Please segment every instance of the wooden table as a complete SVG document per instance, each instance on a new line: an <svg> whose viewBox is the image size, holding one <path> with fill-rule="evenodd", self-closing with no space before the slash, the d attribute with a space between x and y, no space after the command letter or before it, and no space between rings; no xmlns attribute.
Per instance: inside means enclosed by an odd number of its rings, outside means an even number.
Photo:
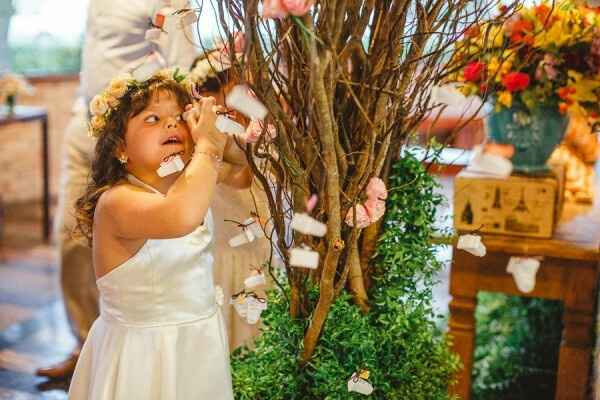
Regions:
<svg viewBox="0 0 600 400"><path fill-rule="evenodd" d="M0 127L14 123L35 121L38 120L41 122L42 148L41 150L43 174L43 229L42 233L45 241L48 241L50 236L50 214L49 210L50 206L49 177L49 149L48 126L48 117L47 110L41 107L25 106L16 106L14 113L9 115L6 107L0 107Z"/></svg>
<svg viewBox="0 0 600 400"><path fill-rule="evenodd" d="M454 349L462 359L465 368L458 373L458 381L451 391L462 399L470 399L475 331L474 313L477 302L477 291L501 292L506 294L560 300L564 304L562 341L560 347L556 395L555 399L587 399L593 347L594 310L597 298L598 269L600 237L600 200L596 192L595 204L588 206L567 203L554 235L551 239L534 239L494 235L483 235L482 239L487 249L487 255L481 259L454 247L450 278L450 293L452 297L450 308L449 333L453 337ZM531 293L523 294L516 288L512 275L505 272L510 256L542 256L543 260L536 277L536 287Z"/></svg>

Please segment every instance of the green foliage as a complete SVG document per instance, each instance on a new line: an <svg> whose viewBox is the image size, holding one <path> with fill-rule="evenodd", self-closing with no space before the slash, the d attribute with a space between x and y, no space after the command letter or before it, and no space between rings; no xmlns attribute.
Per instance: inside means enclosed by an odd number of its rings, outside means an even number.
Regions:
<svg viewBox="0 0 600 400"><path fill-rule="evenodd" d="M353 303L350 295L344 292L332 306L314 356L308 366L301 368L298 362L307 321L290 319L285 295L275 291L269 292L269 307L263 314L264 332L257 338L254 350L240 349L232 355L234 389L237 399L312 399L360 399L363 395L347 392L347 382L351 375L361 369L368 369L375 390L370 399L448 399L447 388L452 375L459 366L457 357L450 352L446 339L435 327L435 318L431 306L431 289L435 272L440 268L430 240L436 207L442 199L434 193L435 183L417 159L408 155L394 166L389 186L394 189L390 192L384 232L379 241L372 288L369 293L373 310L364 316ZM311 293L311 301L315 301L319 291L314 287Z"/></svg>
<svg viewBox="0 0 600 400"><path fill-rule="evenodd" d="M510 296L494 293L480 293L476 313L476 325L477 333L474 368L473 393L475 399L480 400L505 399L553 399L554 395L559 346L561 338L561 324L562 306L561 302Z"/></svg>

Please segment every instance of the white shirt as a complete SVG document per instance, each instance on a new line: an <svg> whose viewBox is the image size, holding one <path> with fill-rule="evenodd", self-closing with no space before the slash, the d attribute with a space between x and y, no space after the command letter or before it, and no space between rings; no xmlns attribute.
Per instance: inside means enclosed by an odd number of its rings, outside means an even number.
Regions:
<svg viewBox="0 0 600 400"><path fill-rule="evenodd" d="M178 65L187 71L197 53L193 41L193 37L190 26L183 28L179 25L177 17L166 18L164 29L168 34L163 34L158 46L145 40L145 33L149 26L149 22L155 12L166 5L178 9L187 7L187 0L174 0L170 1L160 0L91 0L88 9L87 25L82 57L81 90L87 101L104 89L112 78L123 72L126 66L140 62L153 50L159 51L169 66Z"/></svg>

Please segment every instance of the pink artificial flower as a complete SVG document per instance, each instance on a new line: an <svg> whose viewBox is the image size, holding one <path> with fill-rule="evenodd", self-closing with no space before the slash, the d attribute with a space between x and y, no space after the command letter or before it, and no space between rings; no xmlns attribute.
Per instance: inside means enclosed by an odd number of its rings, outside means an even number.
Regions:
<svg viewBox="0 0 600 400"><path fill-rule="evenodd" d="M287 16L288 12L287 8L283 5L283 0L263 0L263 10L262 14L263 18L283 18Z"/></svg>
<svg viewBox="0 0 600 400"><path fill-rule="evenodd" d="M246 43L245 38L245 34L239 31L234 33L234 53L236 54L244 52ZM225 55L229 54L229 42L224 42L218 46Z"/></svg>
<svg viewBox="0 0 600 400"><path fill-rule="evenodd" d="M302 16L306 14L314 4L314 0L282 0L283 4L289 13L295 16Z"/></svg>
<svg viewBox="0 0 600 400"><path fill-rule="evenodd" d="M306 208L307 212L311 212L314 208L316 205L318 201L318 197L316 194L312 194L310 198L307 199L306 204Z"/></svg>
<svg viewBox="0 0 600 400"><path fill-rule="evenodd" d="M254 143L258 141L264 130L264 125L262 121L256 120L251 120L251 121L246 129L244 140L249 143ZM267 124L266 129L266 133L270 141L276 137L276 131L275 127L271 124Z"/></svg>
<svg viewBox="0 0 600 400"><path fill-rule="evenodd" d="M371 223L375 223L377 221L385 214L386 206L384 201L375 199L370 199L365 202L365 209L369 216Z"/></svg>
<svg viewBox="0 0 600 400"><path fill-rule="evenodd" d="M385 183L381 179L377 177L372 177L367 186L366 190L367 198L377 200L382 200L387 198L387 191Z"/></svg>
<svg viewBox="0 0 600 400"><path fill-rule="evenodd" d="M361 204L358 204L353 207L349 209L346 215L345 219L345 223L349 226L354 227L354 213L356 210L356 227L361 229L366 227L371 224L371 219L365 207Z"/></svg>

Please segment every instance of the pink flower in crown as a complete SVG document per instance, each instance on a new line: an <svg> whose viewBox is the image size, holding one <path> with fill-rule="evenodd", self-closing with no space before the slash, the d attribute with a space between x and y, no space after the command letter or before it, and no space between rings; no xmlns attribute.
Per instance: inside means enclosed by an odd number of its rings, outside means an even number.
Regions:
<svg viewBox="0 0 600 400"><path fill-rule="evenodd" d="M262 14L263 18L283 18L287 16L288 12L287 8L283 5L283 0L263 0L263 12Z"/></svg>
<svg viewBox="0 0 600 400"><path fill-rule="evenodd" d="M354 227L354 212L356 212L356 227L361 229L367 227L372 223L369 215L365 207L361 204L358 204L353 207L349 209L346 215L345 219L345 223L349 226Z"/></svg>
<svg viewBox="0 0 600 400"><path fill-rule="evenodd" d="M282 0L283 5L287 8L287 11L291 14L295 16L302 16L306 14L314 4L314 0Z"/></svg>
<svg viewBox="0 0 600 400"><path fill-rule="evenodd" d="M382 200L387 198L387 191L385 183L381 179L377 177L372 177L367 185L366 192L368 199Z"/></svg>

